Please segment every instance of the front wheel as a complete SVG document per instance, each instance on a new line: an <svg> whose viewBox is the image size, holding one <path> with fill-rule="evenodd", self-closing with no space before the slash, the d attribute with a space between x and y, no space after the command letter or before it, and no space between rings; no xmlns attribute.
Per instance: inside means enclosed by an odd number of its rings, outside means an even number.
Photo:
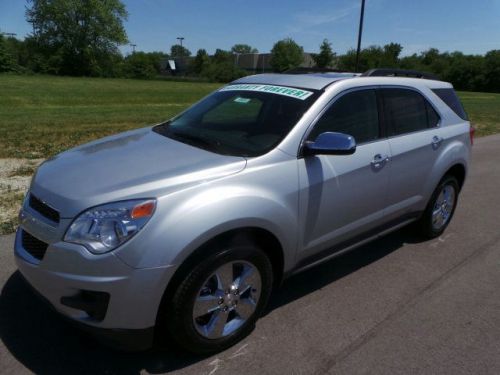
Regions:
<svg viewBox="0 0 500 375"><path fill-rule="evenodd" d="M441 235L449 224L454 213L456 207L459 191L459 185L457 180L455 177L447 175L441 181L435 190L419 223L421 233L428 238L434 238Z"/></svg>
<svg viewBox="0 0 500 375"><path fill-rule="evenodd" d="M166 309L165 323L171 338L184 349L196 353L206 354L221 351L233 345L247 335L253 328L256 321L266 305L270 295L273 283L272 267L269 259L262 250L252 245L226 249L222 249L201 262L188 273L178 287Z"/></svg>

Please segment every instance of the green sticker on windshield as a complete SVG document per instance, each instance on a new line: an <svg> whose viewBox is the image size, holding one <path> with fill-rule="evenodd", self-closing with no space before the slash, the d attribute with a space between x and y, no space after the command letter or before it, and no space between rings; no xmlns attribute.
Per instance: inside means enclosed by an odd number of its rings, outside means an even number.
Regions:
<svg viewBox="0 0 500 375"><path fill-rule="evenodd" d="M237 84L226 86L218 91L247 91L266 92L295 98L300 100L304 100L311 96L313 92L300 89L296 88L280 86L271 85L251 84Z"/></svg>
<svg viewBox="0 0 500 375"><path fill-rule="evenodd" d="M246 98L238 97L234 99L234 103L235 102L243 104L246 104L250 102L251 100L250 98Z"/></svg>

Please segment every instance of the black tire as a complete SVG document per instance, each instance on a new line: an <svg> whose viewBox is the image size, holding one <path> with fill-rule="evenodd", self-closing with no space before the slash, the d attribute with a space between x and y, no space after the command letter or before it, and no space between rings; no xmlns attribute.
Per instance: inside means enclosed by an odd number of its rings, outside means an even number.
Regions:
<svg viewBox="0 0 500 375"><path fill-rule="evenodd" d="M418 230L423 237L430 239L438 237L444 232L451 221L456 207L460 188L457 180L453 175L445 175L434 191L422 216L417 223ZM432 219L433 212L436 202L441 192L445 186L449 186L453 188L454 194L453 206L449 217L442 227L436 228L433 224L433 217Z"/></svg>
<svg viewBox="0 0 500 375"><path fill-rule="evenodd" d="M253 244L221 246L221 250L215 250L212 254L188 271L181 281L170 299L164 305L164 309L159 314L164 314L161 334L167 334L168 338L184 350L198 354L209 354L219 352L235 344L246 336L253 330L256 321L260 316L265 308L272 290L273 282L273 275L271 262L265 253ZM239 261L247 262L256 268L260 274L261 286L260 296L253 314L238 329L224 337L216 338L206 338L197 330L193 316L195 300L199 295L200 289L204 286L207 279L211 277L218 269L228 263Z"/></svg>

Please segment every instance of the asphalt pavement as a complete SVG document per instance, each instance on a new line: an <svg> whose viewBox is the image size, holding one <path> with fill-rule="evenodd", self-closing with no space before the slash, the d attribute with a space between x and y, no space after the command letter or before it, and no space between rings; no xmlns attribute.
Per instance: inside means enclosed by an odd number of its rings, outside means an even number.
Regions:
<svg viewBox="0 0 500 375"><path fill-rule="evenodd" d="M12 251L13 236L0 237L0 373L5 374L39 373L90 374L137 373L219 374L500 374L500 135L477 139L474 146L472 167L459 201L455 217L443 236L431 241L422 241L406 228L290 279L273 295L270 307L251 335L230 350L211 357L198 357L173 350L155 350L139 353L121 353L102 346L69 325L36 298L15 269Z"/></svg>

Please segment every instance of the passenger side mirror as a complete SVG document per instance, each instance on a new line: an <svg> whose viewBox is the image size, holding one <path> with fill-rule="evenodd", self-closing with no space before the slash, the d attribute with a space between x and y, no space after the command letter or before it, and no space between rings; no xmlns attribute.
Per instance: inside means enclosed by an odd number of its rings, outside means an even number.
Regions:
<svg viewBox="0 0 500 375"><path fill-rule="evenodd" d="M356 149L356 143L354 137L343 133L330 132L326 132L319 135L314 142L310 141L306 141L304 145L303 152L303 156L320 155L349 155L354 153Z"/></svg>

